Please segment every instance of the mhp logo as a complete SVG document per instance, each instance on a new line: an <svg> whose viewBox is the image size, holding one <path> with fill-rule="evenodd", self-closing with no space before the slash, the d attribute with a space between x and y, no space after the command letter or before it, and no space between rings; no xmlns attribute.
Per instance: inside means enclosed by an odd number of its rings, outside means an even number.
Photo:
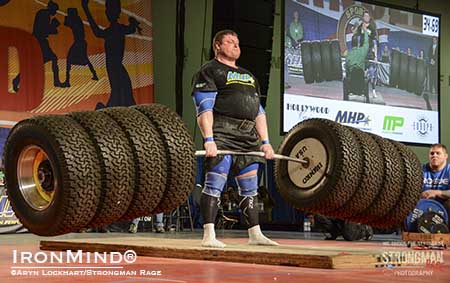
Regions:
<svg viewBox="0 0 450 283"><path fill-rule="evenodd" d="M338 111L338 112L335 119L336 122L344 124L364 124L365 126L369 125L370 119L366 114L360 112L344 111Z"/></svg>
<svg viewBox="0 0 450 283"><path fill-rule="evenodd" d="M384 131L395 132L397 128L399 128L403 127L404 123L404 119L403 117L393 116L385 116L384 119L383 125L383 129Z"/></svg>

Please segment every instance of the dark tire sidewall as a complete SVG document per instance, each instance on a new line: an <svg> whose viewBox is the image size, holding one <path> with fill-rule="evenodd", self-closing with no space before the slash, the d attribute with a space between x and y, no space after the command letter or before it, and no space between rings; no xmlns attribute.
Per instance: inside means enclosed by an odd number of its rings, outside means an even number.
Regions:
<svg viewBox="0 0 450 283"><path fill-rule="evenodd" d="M32 127L25 126L15 132L7 146L5 153L6 184L8 196L14 209L16 215L22 224L26 227L33 227L33 232L39 235L48 235L55 222L58 223L64 214L62 212L65 205L64 200L68 197L65 193L62 171L60 169L63 162L61 152L57 152L53 149L58 149L58 146L49 133L44 129ZM17 168L20 152L29 145L36 145L42 148L46 153L53 167L54 177L58 185L58 187L51 202L47 208L41 211L37 211L28 204L22 194L18 189L19 185L17 174Z"/></svg>
<svg viewBox="0 0 450 283"><path fill-rule="evenodd" d="M327 196L328 189L333 187L337 180L334 176L325 177L312 187L305 189L299 188L296 184L295 185L287 174L287 161L276 161L277 172L279 176L276 178L281 195L292 204L297 207L301 207L303 208L311 206ZM315 127L312 125L305 125L296 128L291 132L288 135L285 139L287 142L281 145L278 152L283 155L289 155L294 147L302 140L306 138L314 138L320 140L327 151L328 160L326 166L326 175L335 170L335 163L337 150L335 144L335 137L331 135L327 132L320 128Z"/></svg>

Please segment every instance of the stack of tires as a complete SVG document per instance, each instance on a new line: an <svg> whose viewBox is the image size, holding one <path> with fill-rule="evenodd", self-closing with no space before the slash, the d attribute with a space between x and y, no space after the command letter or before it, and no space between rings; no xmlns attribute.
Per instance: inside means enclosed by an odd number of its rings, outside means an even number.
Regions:
<svg viewBox="0 0 450 283"><path fill-rule="evenodd" d="M280 160L275 161L275 180L282 196L291 204L297 208L326 216L370 225L376 227L389 227L402 223L407 216L414 208L419 199L422 186L422 170L420 162L414 153L401 143L393 141L324 119L310 119L297 124L285 137L279 148L280 154L301 158L309 161L309 165L299 165Z"/></svg>
<svg viewBox="0 0 450 283"><path fill-rule="evenodd" d="M301 45L301 52L303 72L305 83L309 84L315 82L319 82L337 80L342 80L342 70L340 46L338 40L326 40L322 41L304 41Z"/></svg>
<svg viewBox="0 0 450 283"><path fill-rule="evenodd" d="M47 236L59 235L91 227L99 227L116 221L133 219L137 217L171 211L185 201L194 184L195 174L195 151L192 139L185 125L178 115L165 106L154 104L129 107L117 107L94 111L77 112L64 115L37 116L20 122L11 131L6 143L4 156L7 192L15 213L23 225L30 231L38 235Z"/></svg>
<svg viewBox="0 0 450 283"><path fill-rule="evenodd" d="M422 95L423 90L426 76L426 65L424 59L419 59L413 56L410 56L403 52L401 52L393 48L391 52L390 77L390 85L393 87L398 87L398 88L415 94L419 96Z"/></svg>

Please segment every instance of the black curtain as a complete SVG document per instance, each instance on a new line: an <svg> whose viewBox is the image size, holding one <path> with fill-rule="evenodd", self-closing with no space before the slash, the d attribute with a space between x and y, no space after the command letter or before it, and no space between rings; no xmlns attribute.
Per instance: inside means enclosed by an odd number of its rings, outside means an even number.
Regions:
<svg viewBox="0 0 450 283"><path fill-rule="evenodd" d="M175 94L176 102L176 111L181 117L183 113L183 80L184 58L184 39L185 17L185 0L177 0L176 26L176 76L175 85L176 96Z"/></svg>

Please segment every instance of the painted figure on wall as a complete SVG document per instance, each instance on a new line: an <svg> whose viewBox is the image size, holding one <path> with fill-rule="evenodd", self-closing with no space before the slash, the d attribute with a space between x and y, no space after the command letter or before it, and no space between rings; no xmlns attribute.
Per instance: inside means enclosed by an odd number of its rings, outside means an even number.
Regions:
<svg viewBox="0 0 450 283"><path fill-rule="evenodd" d="M107 72L111 89L111 94L106 106L102 103L97 104L96 109L114 106L128 106L136 104L133 95L131 81L129 75L122 62L124 57L125 43L125 36L129 34L133 34L137 31L140 31L139 22L133 17L129 17L129 25L120 24L118 20L121 13L121 5L120 0L114 0L106 1L105 5L107 18L111 25L104 29L100 28L96 23L88 7L89 0L82 0L82 5L93 32L96 37L104 39L104 44L106 56L106 64Z"/></svg>

